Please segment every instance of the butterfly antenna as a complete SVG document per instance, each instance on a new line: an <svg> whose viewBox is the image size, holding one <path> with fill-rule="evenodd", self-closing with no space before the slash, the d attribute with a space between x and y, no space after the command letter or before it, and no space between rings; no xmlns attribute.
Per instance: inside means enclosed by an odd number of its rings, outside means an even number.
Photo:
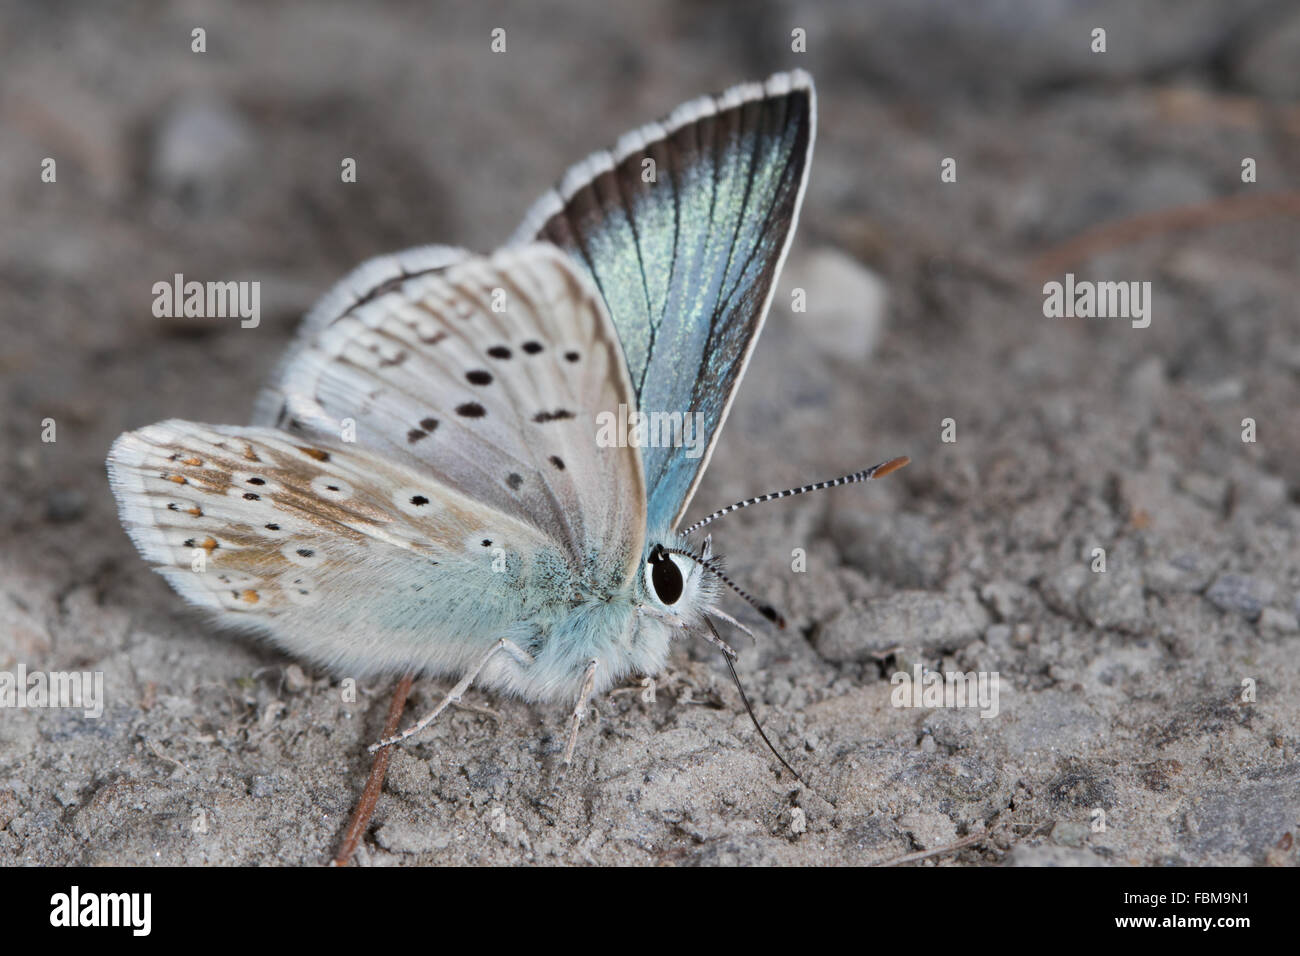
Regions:
<svg viewBox="0 0 1300 956"><path fill-rule="evenodd" d="M723 653L728 666L734 683L758 734L769 749L784 768L792 774L795 779L802 783L802 779L770 741L763 729L743 688L731 657ZM717 641L722 642L721 638L713 624L706 618L705 620Z"/></svg>
<svg viewBox="0 0 1300 956"><path fill-rule="evenodd" d="M735 511L764 502L883 477L909 464L910 458L902 456L881 463L867 469L834 479L762 495L738 502L714 512L685 529L682 535L688 535L721 517Z"/></svg>
<svg viewBox="0 0 1300 956"><path fill-rule="evenodd" d="M705 570L712 574L736 593L762 615L782 629L786 628L785 617L771 605L760 601L738 585L718 567L714 563L716 558L705 559L701 556L685 549L665 547L661 549L668 553L680 554L693 560Z"/></svg>

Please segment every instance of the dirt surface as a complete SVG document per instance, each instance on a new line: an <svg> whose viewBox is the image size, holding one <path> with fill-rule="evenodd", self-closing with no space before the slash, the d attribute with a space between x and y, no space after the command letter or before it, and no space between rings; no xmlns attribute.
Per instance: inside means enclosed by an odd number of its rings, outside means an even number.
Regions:
<svg viewBox="0 0 1300 956"><path fill-rule="evenodd" d="M1300 283L1295 172L1300 169L1300 11L1279 3L892 3L466 5L440 12L412 4L6 4L0 24L0 671L103 671L106 705L99 720L72 710L0 709L0 864L319 864L330 859L361 788L392 688L378 682L347 703L337 680L206 624L148 570L119 526L102 461L117 433L168 417L239 424L301 315L329 284L367 256L431 241L491 250L565 166L690 97L799 65L818 81L819 136L800 230L775 308L692 513L907 453L914 464L886 481L750 510L720 522L714 538L736 578L784 608L791 626L743 645L740 673L768 732L808 781L794 784L758 740L720 659L708 646L679 646L650 703L638 686L600 699L572 769L559 778L565 712L474 695L397 754L359 861L375 863L869 864L981 837L924 864L1293 864L1300 816ZM262 282L262 321L154 319L151 286L174 275ZM1151 282L1151 321L1044 317L1043 282L1077 278ZM999 674L999 712L892 707L890 676L916 667ZM430 706L445 685L417 681L411 714ZM358 182L340 182L340 160L357 159ZM1089 50L1094 26L1107 27L1107 53ZM790 52L793 28L807 29L808 53ZM489 52L492 28L506 29L506 53ZM207 53L191 52L193 27L206 28ZM57 160L57 182L41 182L43 158ZM957 182L940 181L943 158L956 159ZM793 288L806 290L808 311L791 313ZM1242 183L1244 157L1255 159L1257 182Z"/></svg>

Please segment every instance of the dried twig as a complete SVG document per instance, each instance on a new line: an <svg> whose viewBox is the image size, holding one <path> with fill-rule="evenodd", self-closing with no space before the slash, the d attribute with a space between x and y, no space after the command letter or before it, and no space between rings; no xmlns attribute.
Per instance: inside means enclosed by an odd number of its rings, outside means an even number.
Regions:
<svg viewBox="0 0 1300 956"><path fill-rule="evenodd" d="M378 801L390 760L391 746L385 746L376 751L369 776L362 794L345 832L342 844L333 862L334 867L348 865L368 826ZM409 674L398 681L380 740L396 735L413 681L413 675Z"/></svg>
<svg viewBox="0 0 1300 956"><path fill-rule="evenodd" d="M986 830L969 835L955 842L942 847L907 854L873 864L878 867L888 867L917 861L955 851L988 840L990 835Z"/></svg>
<svg viewBox="0 0 1300 956"><path fill-rule="evenodd" d="M1201 228L1275 215L1300 216L1300 191L1268 194L1245 194L1229 196L1203 203L1164 209L1096 226L1065 242L1048 249L1029 263L1029 272L1036 278L1057 274L1067 267L1090 258L1099 253L1168 232Z"/></svg>

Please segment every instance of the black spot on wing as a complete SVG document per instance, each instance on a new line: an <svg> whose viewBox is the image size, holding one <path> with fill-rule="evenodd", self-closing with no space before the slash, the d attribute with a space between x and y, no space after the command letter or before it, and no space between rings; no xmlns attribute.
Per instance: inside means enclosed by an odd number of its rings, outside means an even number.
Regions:
<svg viewBox="0 0 1300 956"><path fill-rule="evenodd" d="M426 417L419 422L419 427L410 429L407 433L407 439L408 443L412 444L426 437L438 427L439 421L431 417Z"/></svg>

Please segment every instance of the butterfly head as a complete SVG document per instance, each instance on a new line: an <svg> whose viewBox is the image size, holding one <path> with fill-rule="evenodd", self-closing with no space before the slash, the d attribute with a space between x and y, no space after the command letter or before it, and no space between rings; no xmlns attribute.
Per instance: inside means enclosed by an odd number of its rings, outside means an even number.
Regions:
<svg viewBox="0 0 1300 956"><path fill-rule="evenodd" d="M728 577L721 568L721 559L712 553L711 536L706 536L699 550L694 549L684 536L668 534L653 538L647 548L638 585L638 605L644 614L672 624L675 628L695 632L721 647L730 658L735 653L716 633L708 618L713 618L731 624L753 637L751 630L718 607L718 598L724 586L732 590L770 621L784 629L786 620L770 604L757 600Z"/></svg>
<svg viewBox="0 0 1300 956"><path fill-rule="evenodd" d="M701 622L702 615L713 605L718 590L716 582L708 572L708 557L695 555L684 550L676 535L664 535L647 546L638 583L638 599L642 606L685 627Z"/></svg>

